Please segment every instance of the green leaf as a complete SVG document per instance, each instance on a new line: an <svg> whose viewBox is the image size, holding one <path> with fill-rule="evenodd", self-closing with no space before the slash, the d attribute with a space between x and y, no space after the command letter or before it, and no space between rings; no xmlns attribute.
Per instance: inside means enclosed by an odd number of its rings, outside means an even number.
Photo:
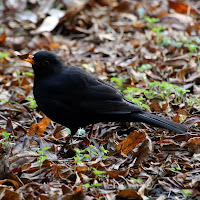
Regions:
<svg viewBox="0 0 200 200"><path fill-rule="evenodd" d="M106 155L102 156L102 158L108 158L110 156L104 156Z"/></svg>
<svg viewBox="0 0 200 200"><path fill-rule="evenodd" d="M44 146L43 151L49 150L47 149L51 149L51 147L45 147Z"/></svg>
<svg viewBox="0 0 200 200"><path fill-rule="evenodd" d="M148 16L144 16L145 21L152 24L153 23L159 22L161 20L158 18L151 18Z"/></svg>
<svg viewBox="0 0 200 200"><path fill-rule="evenodd" d="M94 72L95 72L94 66L93 68L91 65L85 64L83 64L81 65L89 71L93 73Z"/></svg>
<svg viewBox="0 0 200 200"><path fill-rule="evenodd" d="M93 154L97 156L98 154L96 152L92 151Z"/></svg>
<svg viewBox="0 0 200 200"><path fill-rule="evenodd" d="M91 184L87 183L83 185L86 187L90 187L90 185Z"/></svg>
<svg viewBox="0 0 200 200"><path fill-rule="evenodd" d="M10 54L11 53L5 52L1 52L0 50L0 58L5 59L3 58L7 58Z"/></svg>
<svg viewBox="0 0 200 200"><path fill-rule="evenodd" d="M34 76L35 75L31 72L23 72L24 75L30 76Z"/></svg>
<svg viewBox="0 0 200 200"><path fill-rule="evenodd" d="M8 137L9 137L11 133L4 132L0 133L0 134L7 138Z"/></svg>
<svg viewBox="0 0 200 200"><path fill-rule="evenodd" d="M110 151L106 150L104 150L106 149L102 146L100 146L101 151L104 153L108 153Z"/></svg>
<svg viewBox="0 0 200 200"><path fill-rule="evenodd" d="M93 173L96 175L100 175L106 173L106 171L100 171L94 168L93 169Z"/></svg>
<svg viewBox="0 0 200 200"><path fill-rule="evenodd" d="M149 64L142 64L140 68L138 68L139 73L140 72L143 72L147 70L152 69L152 66Z"/></svg>
<svg viewBox="0 0 200 200"><path fill-rule="evenodd" d="M8 103L10 101L3 99L0 101L3 102Z"/></svg>
<svg viewBox="0 0 200 200"><path fill-rule="evenodd" d="M141 105L142 108L146 108L146 109L150 110L150 107L148 105L144 104Z"/></svg>
<svg viewBox="0 0 200 200"><path fill-rule="evenodd" d="M84 154L83 157L84 159L84 157L89 158L91 158L89 154Z"/></svg>
<svg viewBox="0 0 200 200"><path fill-rule="evenodd" d="M41 150L38 148L32 148L31 150L37 151Z"/></svg>
<svg viewBox="0 0 200 200"><path fill-rule="evenodd" d="M191 190L183 189L182 190L187 197L189 195L193 193L192 192Z"/></svg>
<svg viewBox="0 0 200 200"><path fill-rule="evenodd" d="M100 183L95 183L90 186L99 187L103 185Z"/></svg>

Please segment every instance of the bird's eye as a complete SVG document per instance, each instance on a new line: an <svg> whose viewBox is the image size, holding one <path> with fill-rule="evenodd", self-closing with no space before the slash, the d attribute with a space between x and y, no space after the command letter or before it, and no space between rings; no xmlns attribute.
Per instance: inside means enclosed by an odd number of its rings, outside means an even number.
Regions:
<svg viewBox="0 0 200 200"><path fill-rule="evenodd" d="M43 67L44 66L48 66L49 65L49 61L46 60L42 62Z"/></svg>

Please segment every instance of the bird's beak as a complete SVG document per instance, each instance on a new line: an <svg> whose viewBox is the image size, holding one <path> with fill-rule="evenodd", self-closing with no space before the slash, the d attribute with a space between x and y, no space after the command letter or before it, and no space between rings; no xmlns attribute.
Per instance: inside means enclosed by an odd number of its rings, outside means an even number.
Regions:
<svg viewBox="0 0 200 200"><path fill-rule="evenodd" d="M33 59L34 56L33 55L29 55L27 58L23 59L23 60L32 64L35 64L35 61Z"/></svg>

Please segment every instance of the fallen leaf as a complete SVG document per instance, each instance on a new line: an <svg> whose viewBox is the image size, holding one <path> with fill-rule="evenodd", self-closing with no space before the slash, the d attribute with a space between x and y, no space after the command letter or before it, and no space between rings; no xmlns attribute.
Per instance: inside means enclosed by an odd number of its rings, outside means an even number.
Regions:
<svg viewBox="0 0 200 200"><path fill-rule="evenodd" d="M22 60L27 59L29 57L30 53L26 53L28 54L16 55Z"/></svg>
<svg viewBox="0 0 200 200"><path fill-rule="evenodd" d="M141 199L142 200L141 196L133 189L127 189L125 190L121 190L118 192L118 196L128 199L130 198L131 199L136 199L140 200Z"/></svg>
<svg viewBox="0 0 200 200"><path fill-rule="evenodd" d="M144 132L139 132L135 130L134 132L127 136L127 138L118 144L116 148L117 151L121 151L123 154L128 155L128 153L129 153L135 149L137 145L140 145L144 140L146 136L145 132L143 131Z"/></svg>
<svg viewBox="0 0 200 200"><path fill-rule="evenodd" d="M46 130L47 126L50 122L51 120L48 118L43 118L40 123L31 125L31 126L27 134L28 135L32 136L35 132L36 134L36 136L41 136L44 132Z"/></svg>
<svg viewBox="0 0 200 200"><path fill-rule="evenodd" d="M178 1L173 1L169 0L168 3L169 4L169 8L173 9L177 12L179 13L186 14L189 12L193 14L200 14L198 11L190 6L189 6L186 4L182 2Z"/></svg>
<svg viewBox="0 0 200 200"><path fill-rule="evenodd" d="M7 36L5 31L3 31L3 32L0 36L0 42L2 45L5 41Z"/></svg>
<svg viewBox="0 0 200 200"><path fill-rule="evenodd" d="M177 13L173 13L168 15L161 19L162 23L167 24L169 26L178 30L187 30L188 27L193 25L194 23L194 21L192 17L190 16Z"/></svg>
<svg viewBox="0 0 200 200"><path fill-rule="evenodd" d="M108 175L112 178L116 179L117 180L122 179L118 176L121 176L126 177L127 176L129 172L129 168L128 168L125 170L111 171L106 170L108 171L106 171Z"/></svg>

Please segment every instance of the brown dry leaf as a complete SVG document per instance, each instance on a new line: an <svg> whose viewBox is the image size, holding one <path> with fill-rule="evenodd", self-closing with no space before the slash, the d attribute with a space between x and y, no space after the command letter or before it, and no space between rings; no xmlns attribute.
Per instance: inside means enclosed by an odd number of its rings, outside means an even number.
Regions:
<svg viewBox="0 0 200 200"><path fill-rule="evenodd" d="M187 67L188 65L188 61L185 56L181 56L177 57L171 58L166 61L163 63L162 62L162 66L168 66L179 67L184 66L182 67Z"/></svg>
<svg viewBox="0 0 200 200"><path fill-rule="evenodd" d="M178 149L180 149L180 145L172 140L168 139L169 140L161 140L163 141L157 143L160 143L163 151L174 151Z"/></svg>
<svg viewBox="0 0 200 200"><path fill-rule="evenodd" d="M186 68L184 69L183 69L177 73L177 79L182 83L184 83L186 80L186 74L192 70L190 68Z"/></svg>
<svg viewBox="0 0 200 200"><path fill-rule="evenodd" d="M196 72L196 70L195 71L190 73L190 75L188 77L185 81L186 83L194 82L197 79L199 78L199 73ZM193 87L198 87L198 85L195 85ZM194 94L196 94L194 90ZM197 94L198 94L198 93Z"/></svg>
<svg viewBox="0 0 200 200"><path fill-rule="evenodd" d="M183 184L184 184L185 179L186 181L187 175L186 173L178 173L174 178L178 183Z"/></svg>
<svg viewBox="0 0 200 200"><path fill-rule="evenodd" d="M156 175L148 175L148 179L146 181L140 188L138 191L138 194L142 196L145 195L147 195L148 191L150 191L153 187L154 189L156 182L157 184L158 179L158 176Z"/></svg>
<svg viewBox="0 0 200 200"><path fill-rule="evenodd" d="M184 124L188 127L190 127L194 125L195 123L200 122L200 115L196 114L190 116L188 116L186 120L185 119Z"/></svg>
<svg viewBox="0 0 200 200"><path fill-rule="evenodd" d="M182 110L179 110L177 114L173 117L173 121L178 123L183 122L179 119L182 118L186 118L187 115L188 117L188 112L184 109L180 109ZM185 122L184 123L186 126Z"/></svg>
<svg viewBox="0 0 200 200"><path fill-rule="evenodd" d="M23 169L27 168L27 164L28 165L34 161L38 156L38 153L33 151L27 150L25 150L21 149L21 151L15 155L11 157L10 156L9 163L9 168L12 172L16 172L21 171L21 168L23 168Z"/></svg>
<svg viewBox="0 0 200 200"><path fill-rule="evenodd" d="M4 185L1 185L0 188L0 199L3 200L9 199L16 200L20 200L23 198L21 197L22 195L14 191L13 187Z"/></svg>
<svg viewBox="0 0 200 200"><path fill-rule="evenodd" d="M77 173L82 173L88 170L89 168L86 166L77 166L76 169Z"/></svg>
<svg viewBox="0 0 200 200"><path fill-rule="evenodd" d="M176 12L184 14L187 14L188 12L194 14L199 14L199 12L195 9L190 6L189 6L186 4L179 1L180 2L176 1L178 2L173 1L169 0L171 1L168 1L169 7L170 8L175 10Z"/></svg>
<svg viewBox="0 0 200 200"><path fill-rule="evenodd" d="M96 0L95 2L102 6L108 6L113 7L117 4L117 0Z"/></svg>
<svg viewBox="0 0 200 200"><path fill-rule="evenodd" d="M3 31L3 32L0 36L0 44L3 44L5 41L7 36L5 31Z"/></svg>
<svg viewBox="0 0 200 200"><path fill-rule="evenodd" d="M3 179L5 180L0 180L0 185L13 185L14 187L14 189L18 189L19 187L19 182L14 181L16 180L7 179Z"/></svg>
<svg viewBox="0 0 200 200"><path fill-rule="evenodd" d="M133 132L129 135L128 135L126 139L121 142L117 145L116 150L121 152L121 150L123 154L128 155L132 150L136 148L136 146L142 143L146 137L146 135L144 131L140 132L139 132L135 130L134 132Z"/></svg>
<svg viewBox="0 0 200 200"><path fill-rule="evenodd" d="M50 123L51 119L47 118L43 118L40 123L31 125L31 126L27 134L28 135L32 136L34 133L37 133L36 136L41 136L44 132L46 129L48 124Z"/></svg>
<svg viewBox="0 0 200 200"><path fill-rule="evenodd" d="M113 11L120 12L130 13L134 8L133 5L133 3L128 1L123 1L119 3L113 10Z"/></svg>
<svg viewBox="0 0 200 200"><path fill-rule="evenodd" d="M125 170L111 171L106 171L111 178L115 178L113 179L119 180L120 179L119 175L120 176L126 177L127 176L129 172L129 168L128 168Z"/></svg>
<svg viewBox="0 0 200 200"><path fill-rule="evenodd" d="M178 30L187 30L188 27L193 25L194 23L194 21L192 17L186 15L175 13L171 14L170 14L166 16L162 19L162 23L166 24Z"/></svg>
<svg viewBox="0 0 200 200"><path fill-rule="evenodd" d="M140 195L133 189L125 189L127 190L122 190L118 192L118 195L121 197L128 199L130 198L131 199L138 199L138 200L142 199Z"/></svg>
<svg viewBox="0 0 200 200"><path fill-rule="evenodd" d="M16 55L22 60L27 59L29 57L30 53L26 53L28 54Z"/></svg>
<svg viewBox="0 0 200 200"><path fill-rule="evenodd" d="M173 186L167 182L165 181L158 180L158 183L167 191L169 192L173 191L176 195L176 193L180 193L181 191L181 189Z"/></svg>
<svg viewBox="0 0 200 200"><path fill-rule="evenodd" d="M56 9L53 9L49 11L50 16L47 16L42 23L36 30L30 32L33 34L36 34L44 32L50 32L59 24L59 20L65 15L65 11Z"/></svg>
<svg viewBox="0 0 200 200"><path fill-rule="evenodd" d="M75 188L74 194L70 195L72 194L67 194L62 197L63 200L84 200L85 194L84 194L82 186L77 187L79 188Z"/></svg>
<svg viewBox="0 0 200 200"><path fill-rule="evenodd" d="M157 101L153 101L150 105L151 106L149 106L152 112L154 111L158 112L162 111L162 110L158 102Z"/></svg>
<svg viewBox="0 0 200 200"><path fill-rule="evenodd" d="M193 145L200 146L200 137L193 137L195 138L190 138L185 144L184 146L191 145Z"/></svg>
<svg viewBox="0 0 200 200"><path fill-rule="evenodd" d="M50 49L58 49L59 48L59 44L57 43L51 43L49 46Z"/></svg>
<svg viewBox="0 0 200 200"><path fill-rule="evenodd" d="M86 6L89 1L90 0L63 0L63 2L67 8L67 11L63 17L61 17L59 21L61 22L67 19L69 21L71 21L72 18Z"/></svg>

